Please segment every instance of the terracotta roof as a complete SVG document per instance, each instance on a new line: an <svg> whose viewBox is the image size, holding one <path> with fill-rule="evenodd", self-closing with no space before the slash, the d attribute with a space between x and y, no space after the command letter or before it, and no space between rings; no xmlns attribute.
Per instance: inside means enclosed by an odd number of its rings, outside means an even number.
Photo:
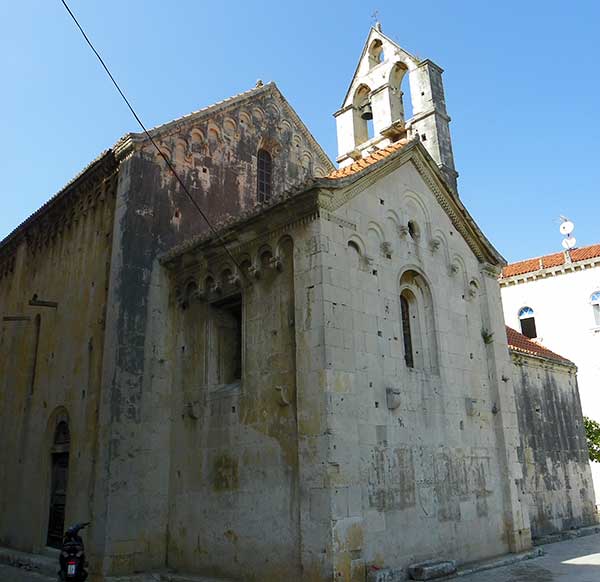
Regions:
<svg viewBox="0 0 600 582"><path fill-rule="evenodd" d="M403 148L409 141L406 139L401 139L384 148L381 149L374 152L368 156L340 169L336 169L326 176L327 179L337 179L353 175L360 172L370 166L388 157L395 152Z"/></svg>
<svg viewBox="0 0 600 582"><path fill-rule="evenodd" d="M569 364L574 365L571 361L555 353L508 326L506 326L506 331L509 350L525 354L559 361Z"/></svg>
<svg viewBox="0 0 600 582"><path fill-rule="evenodd" d="M540 257L529 259L523 261L512 263L503 268L501 278L505 278L536 271L548 268L561 266L567 263L565 252L559 252ZM593 258L600 258L600 243L586 247L573 249L569 251L572 263Z"/></svg>

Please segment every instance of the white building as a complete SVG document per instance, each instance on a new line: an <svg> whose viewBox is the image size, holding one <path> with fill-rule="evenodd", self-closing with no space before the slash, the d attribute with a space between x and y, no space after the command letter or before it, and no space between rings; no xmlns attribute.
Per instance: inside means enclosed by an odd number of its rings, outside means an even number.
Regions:
<svg viewBox="0 0 600 582"><path fill-rule="evenodd" d="M500 280L504 313L507 324L574 362L578 367L578 380L583 414L600 422L600 244L556 253L511 264L504 268ZM592 470L598 502L600 490L600 464L592 462Z"/></svg>

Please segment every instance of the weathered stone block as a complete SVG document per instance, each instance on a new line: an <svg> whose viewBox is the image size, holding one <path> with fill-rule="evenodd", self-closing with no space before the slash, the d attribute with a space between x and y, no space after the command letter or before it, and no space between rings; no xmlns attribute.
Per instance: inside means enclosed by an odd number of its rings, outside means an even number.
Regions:
<svg viewBox="0 0 600 582"><path fill-rule="evenodd" d="M411 565L408 568L408 572L411 579L416 580L431 580L456 573L456 563L454 560L440 561L432 561L434 560Z"/></svg>
<svg viewBox="0 0 600 582"><path fill-rule="evenodd" d="M367 582L403 582L405 579L404 571L400 569L384 568L382 569L370 569L367 576Z"/></svg>

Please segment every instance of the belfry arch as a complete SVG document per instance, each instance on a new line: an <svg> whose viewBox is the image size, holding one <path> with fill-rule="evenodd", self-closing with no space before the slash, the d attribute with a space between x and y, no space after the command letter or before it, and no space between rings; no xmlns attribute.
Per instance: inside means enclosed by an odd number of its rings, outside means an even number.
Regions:
<svg viewBox="0 0 600 582"><path fill-rule="evenodd" d="M389 99L390 112L392 120L405 121L412 116L413 108L410 87L410 78L407 65L402 62L397 62L390 71L389 82L390 86Z"/></svg>
<svg viewBox="0 0 600 582"><path fill-rule="evenodd" d="M456 190L456 178L449 125L450 120L446 108L442 76L443 70L430 60L416 57L401 47L382 32L381 25L377 24L370 31L354 74L340 109L335 114L338 138L338 163L343 167L401 140L419 139L440 169L451 189ZM372 118L373 132L369 135L369 125Z"/></svg>
<svg viewBox="0 0 600 582"><path fill-rule="evenodd" d="M364 117L367 111L371 109L370 98L371 91L369 87L363 84L358 87L354 94L353 103L353 117L354 139L355 144L358 145L363 144L373 137L370 133L368 120Z"/></svg>

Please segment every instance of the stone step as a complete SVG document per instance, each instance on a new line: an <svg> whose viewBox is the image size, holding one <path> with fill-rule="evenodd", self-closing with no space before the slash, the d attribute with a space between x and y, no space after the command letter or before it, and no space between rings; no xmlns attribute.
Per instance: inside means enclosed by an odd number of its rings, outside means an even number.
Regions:
<svg viewBox="0 0 600 582"><path fill-rule="evenodd" d="M222 578L206 577L198 577L179 574L162 574L160 578L161 582L237 582L231 579Z"/></svg>
<svg viewBox="0 0 600 582"><path fill-rule="evenodd" d="M105 578L106 582L239 582L232 579L209 577L170 573L168 572L152 573L137 574L128 576L116 577L111 577Z"/></svg>
<svg viewBox="0 0 600 582"><path fill-rule="evenodd" d="M0 547L0 563L8 565L54 578L56 577L58 569L58 554L54 555L33 554L19 551L9 548Z"/></svg>
<svg viewBox="0 0 600 582"><path fill-rule="evenodd" d="M57 576L59 550L52 548L44 548L40 554L34 554L23 552L9 548L0 547L0 563L19 568L53 578ZM106 581L115 582L238 582L231 579L180 574L165 572L160 572L119 577L108 577Z"/></svg>
<svg viewBox="0 0 600 582"><path fill-rule="evenodd" d="M433 580L454 574L457 569L455 560L430 560L421 563L410 565L408 568L409 575L412 580L423 581Z"/></svg>

